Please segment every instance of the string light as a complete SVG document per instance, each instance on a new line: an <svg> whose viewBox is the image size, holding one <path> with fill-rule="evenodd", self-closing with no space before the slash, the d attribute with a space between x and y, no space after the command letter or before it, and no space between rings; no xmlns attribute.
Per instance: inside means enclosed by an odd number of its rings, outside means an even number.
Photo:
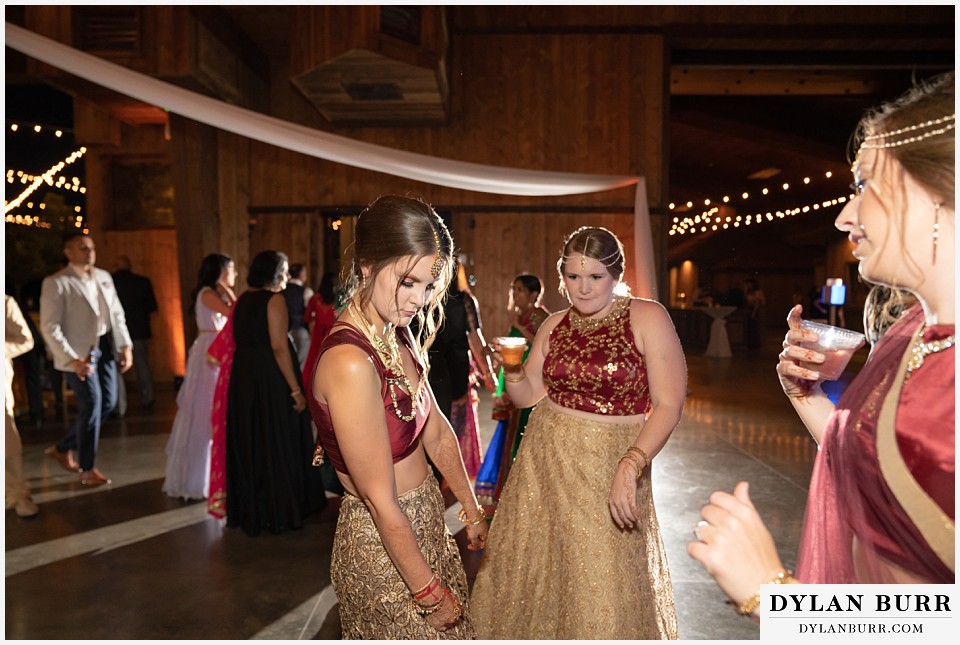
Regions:
<svg viewBox="0 0 960 645"><path fill-rule="evenodd" d="M753 223L759 223L765 219L769 221L825 208L844 202L853 195L830 200L822 203L816 203L773 213L757 213L743 218L739 216L731 223L734 228L739 228L740 224L749 225ZM696 216L689 216L682 219L675 217L669 235L682 235L699 231L706 232L701 224L701 220L707 223L718 210L714 207ZM810 176L802 177L802 185L809 186L813 181ZM785 182L781 184L782 191L789 191L792 187L789 182ZM740 196L743 201L749 200L751 194L747 191L743 191ZM771 190L767 187L762 187L761 195L769 195ZM724 204L729 204L731 200L728 194L721 199ZM832 171L826 171L823 176L827 179L831 179L833 175ZM713 200L709 198L703 200L705 206L710 206ZM668 205L670 210L675 210L676 202L672 202ZM688 209L693 207L693 201L687 201L686 205Z"/></svg>
<svg viewBox="0 0 960 645"><path fill-rule="evenodd" d="M85 195L87 189L80 183L80 179L76 177L72 177L68 178L62 175L43 180L49 186L69 191L78 192ZM39 176L11 169L8 169L6 176L7 183L15 183L19 180L20 184L28 184L34 182Z"/></svg>
<svg viewBox="0 0 960 645"><path fill-rule="evenodd" d="M18 122L9 120L7 122L11 132L18 133L26 133L42 135L51 135L57 138L62 138L64 134L72 132L71 129L39 123Z"/></svg>
<svg viewBox="0 0 960 645"><path fill-rule="evenodd" d="M732 223L735 228L739 228L741 221L746 226L757 224L767 221L768 222L814 211L846 203L848 199L854 199L853 194L817 203L800 206L791 209L745 215L737 215ZM709 224L718 210L716 207L692 218L688 217L680 221L676 218L668 234L672 236L699 232L705 232L707 227L702 224ZM731 217L727 216L724 223L729 223ZM716 224L712 230L717 230Z"/></svg>
<svg viewBox="0 0 960 645"><path fill-rule="evenodd" d="M84 155L87 149L84 146L72 153L65 159L57 163L40 176L35 177L30 185L16 198L9 202L5 202L5 214L18 207L26 198L40 187L44 183L53 184L52 177L61 171L66 165L74 163Z"/></svg>
<svg viewBox="0 0 960 645"><path fill-rule="evenodd" d="M13 214L5 214L5 222L11 224L23 226L47 229L51 229L51 223L43 220L36 216Z"/></svg>

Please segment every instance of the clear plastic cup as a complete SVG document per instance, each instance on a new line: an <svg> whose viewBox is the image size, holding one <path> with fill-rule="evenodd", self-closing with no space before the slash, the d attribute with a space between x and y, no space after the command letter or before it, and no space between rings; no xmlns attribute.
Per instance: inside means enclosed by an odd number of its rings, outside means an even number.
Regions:
<svg viewBox="0 0 960 645"><path fill-rule="evenodd" d="M503 364L507 366L521 366L524 352L527 346L527 342L525 338L517 337L498 337L494 339L499 348L499 352L503 359Z"/></svg>
<svg viewBox="0 0 960 645"><path fill-rule="evenodd" d="M817 342L802 342L800 346L822 353L825 357L823 364L800 362L801 366L819 372L822 379L827 380L837 380L843 372L854 352L864 345L866 338L862 333L824 324L803 320L800 328L818 333L819 338Z"/></svg>

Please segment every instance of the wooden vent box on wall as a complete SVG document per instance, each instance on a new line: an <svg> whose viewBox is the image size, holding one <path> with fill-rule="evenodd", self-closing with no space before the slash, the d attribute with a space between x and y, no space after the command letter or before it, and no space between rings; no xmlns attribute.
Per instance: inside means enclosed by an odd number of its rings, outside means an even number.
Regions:
<svg viewBox="0 0 960 645"><path fill-rule="evenodd" d="M330 123L337 126L398 125L433 125L446 123L449 115L449 97L446 64L448 42L443 6L306 6L295 8L291 25L291 81Z"/></svg>

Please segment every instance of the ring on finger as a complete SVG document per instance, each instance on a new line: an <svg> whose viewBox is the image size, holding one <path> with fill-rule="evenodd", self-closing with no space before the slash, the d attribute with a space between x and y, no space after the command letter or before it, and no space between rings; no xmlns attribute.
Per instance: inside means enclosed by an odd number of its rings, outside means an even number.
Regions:
<svg viewBox="0 0 960 645"><path fill-rule="evenodd" d="M702 541L701 533L701 529L709 524L705 520L701 520L697 522L697 523L693 531L694 536L697 541Z"/></svg>

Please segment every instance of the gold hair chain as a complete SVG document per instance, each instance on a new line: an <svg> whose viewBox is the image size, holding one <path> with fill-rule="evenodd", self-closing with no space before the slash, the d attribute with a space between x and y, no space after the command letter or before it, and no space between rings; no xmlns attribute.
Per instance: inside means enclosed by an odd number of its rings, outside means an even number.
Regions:
<svg viewBox="0 0 960 645"><path fill-rule="evenodd" d="M955 128L955 114L953 114L888 132L879 133L866 136L859 149L885 149L898 147L914 143L943 134ZM918 131L924 131L919 133L890 141L889 138Z"/></svg>
<svg viewBox="0 0 960 645"><path fill-rule="evenodd" d="M444 262L441 255L441 246L439 236L436 229L432 229L436 247L436 253L435 258L430 268L431 275L435 280L441 274Z"/></svg>

